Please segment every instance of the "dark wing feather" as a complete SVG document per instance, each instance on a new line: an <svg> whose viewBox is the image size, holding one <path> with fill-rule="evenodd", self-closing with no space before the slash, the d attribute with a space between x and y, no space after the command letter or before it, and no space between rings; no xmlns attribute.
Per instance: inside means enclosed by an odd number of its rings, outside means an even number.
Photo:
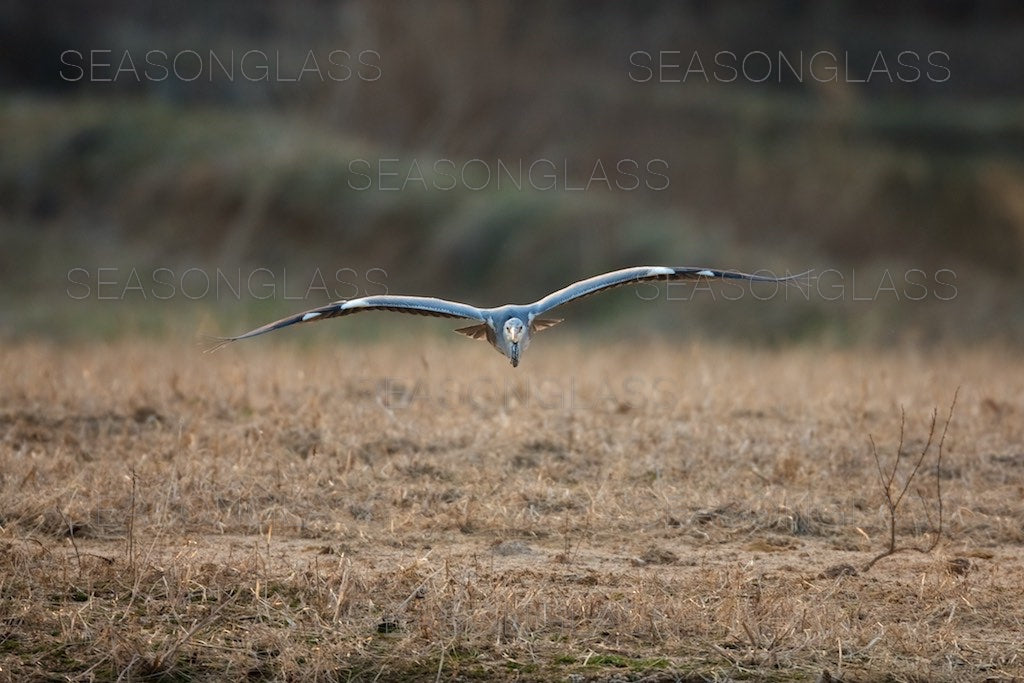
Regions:
<svg viewBox="0 0 1024 683"><path fill-rule="evenodd" d="M381 310L436 317L483 320L480 310L466 304L428 297L380 295L350 300L343 300L280 319L234 337L206 337L206 352L213 352L232 342L253 337L293 325L344 316L365 311Z"/></svg>
<svg viewBox="0 0 1024 683"><path fill-rule="evenodd" d="M574 283L548 295L532 305L538 313L543 313L566 303L586 297L612 288L652 281L714 279L733 279L760 282L788 283L809 275L811 271L797 275L778 278L771 276L750 274L739 272L696 267L678 267L647 266L628 268L607 273Z"/></svg>
<svg viewBox="0 0 1024 683"><path fill-rule="evenodd" d="M495 333L488 323L483 323L456 329L455 332L462 334L472 339L485 340L493 344L496 340Z"/></svg>

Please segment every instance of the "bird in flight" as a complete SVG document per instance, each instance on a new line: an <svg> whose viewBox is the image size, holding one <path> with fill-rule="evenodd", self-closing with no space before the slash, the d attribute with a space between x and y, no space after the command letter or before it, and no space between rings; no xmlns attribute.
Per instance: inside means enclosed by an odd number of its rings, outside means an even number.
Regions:
<svg viewBox="0 0 1024 683"><path fill-rule="evenodd" d="M509 304L492 308L479 308L468 304L430 297L390 295L377 295L338 301L275 321L234 337L211 337L207 352L213 352L232 342L253 337L296 324L312 322L366 311L381 310L429 316L470 320L474 324L454 330L473 339L485 340L510 360L513 367L517 367L534 334L560 323L562 319L542 317L561 305L616 287L654 281L714 279L728 279L758 282L789 283L810 273L779 278L740 272L691 267L644 266L627 268L599 275L573 283L529 304Z"/></svg>

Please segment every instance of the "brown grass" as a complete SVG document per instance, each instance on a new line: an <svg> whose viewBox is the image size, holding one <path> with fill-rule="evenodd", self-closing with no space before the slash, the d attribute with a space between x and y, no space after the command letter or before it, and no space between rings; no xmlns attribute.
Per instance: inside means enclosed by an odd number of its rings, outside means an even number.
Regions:
<svg viewBox="0 0 1024 683"><path fill-rule="evenodd" d="M485 346L459 339L424 342L423 348L319 345L306 349L263 339L206 357L189 348L128 341L109 346L7 345L0 357L0 679L512 679L523 680L814 679L824 672L848 680L979 680L1024 677L1024 452L1024 364L1017 355L995 349L867 352L808 349L768 352L701 345L583 348L555 337L538 341L517 371ZM862 574L853 570L887 547L889 521L868 436L888 455L899 442L901 405L906 411L905 449L913 455L925 445L932 409L946 410L957 386L961 388L941 467L945 536L932 554L896 554ZM925 464L899 509L897 533L908 546L929 544L935 473Z"/></svg>

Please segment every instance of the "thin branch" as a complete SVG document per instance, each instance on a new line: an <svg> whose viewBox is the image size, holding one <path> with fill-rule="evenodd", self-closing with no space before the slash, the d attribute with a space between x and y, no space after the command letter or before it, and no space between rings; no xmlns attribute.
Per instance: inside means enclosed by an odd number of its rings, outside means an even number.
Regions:
<svg viewBox="0 0 1024 683"><path fill-rule="evenodd" d="M126 551L128 558L129 569L133 574L136 570L135 555L135 528L136 506L137 480L136 470L133 465L131 469L131 493L129 517L127 526Z"/></svg>
<svg viewBox="0 0 1024 683"><path fill-rule="evenodd" d="M900 428L899 443L894 464L891 472L890 472L886 486L887 496L891 499L891 487L895 477L903 453L906 416L905 411L905 407L901 406L901 421Z"/></svg>
<svg viewBox="0 0 1024 683"><path fill-rule="evenodd" d="M905 410L901 407L900 438L891 470L886 474L873 437L869 433L869 439L889 517L889 542L888 547L869 561L862 570L866 572L880 560L899 552L913 551L921 553L929 553L937 547L943 531L943 507L941 481L942 474L941 469L945 440L953 415L959 391L958 387L951 402L938 444L935 469L937 522L931 543L925 547L897 545L896 533L898 510L933 446L937 420L937 409L933 409L927 440L917 457L897 496L893 498L892 485L897 475L903 452L905 435ZM926 517L930 527L932 522L926 507Z"/></svg>
<svg viewBox="0 0 1024 683"><path fill-rule="evenodd" d="M937 546L942 534L943 526L943 503L941 483L942 479L941 472L941 468L944 446L949 426L952 420L959 393L960 387L958 386L954 393L939 442L936 464L936 488L937 510L937 531L931 543L927 549L927 552L931 552Z"/></svg>
<svg viewBox="0 0 1024 683"><path fill-rule="evenodd" d="M68 530L68 536L71 541L76 557L79 573L80 575L83 570L81 556L75 538L74 527L58 506L57 511Z"/></svg>
<svg viewBox="0 0 1024 683"><path fill-rule="evenodd" d="M928 436L926 443L907 478L901 491L894 504L898 506L907 492L919 469L931 447L935 431L937 413L937 409L933 409ZM895 476L896 467L893 467L893 473ZM901 451L902 449L902 439L901 441Z"/></svg>
<svg viewBox="0 0 1024 683"><path fill-rule="evenodd" d="M889 498L889 491L886 483L886 479L874 439L873 440L873 435L869 434L869 441L871 446L872 452L877 469L879 478L879 484L888 501Z"/></svg>

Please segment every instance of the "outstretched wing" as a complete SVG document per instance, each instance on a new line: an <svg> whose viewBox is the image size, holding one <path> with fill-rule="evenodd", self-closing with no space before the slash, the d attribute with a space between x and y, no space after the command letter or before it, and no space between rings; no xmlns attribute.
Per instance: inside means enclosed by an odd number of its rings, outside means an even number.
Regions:
<svg viewBox="0 0 1024 683"><path fill-rule="evenodd" d="M537 314L543 313L571 301L586 297L611 288L651 281L713 279L731 279L761 282L789 282L805 276L811 272L779 278L771 276L695 267L677 267L645 266L628 268L607 273L571 284L544 297L532 305Z"/></svg>
<svg viewBox="0 0 1024 683"><path fill-rule="evenodd" d="M339 301L321 307L302 312L262 326L240 335L232 337L210 337L207 352L213 352L232 342L256 336L296 324L311 322L373 310L382 310L437 317L483 320L483 314L478 308L462 303L427 297L382 295Z"/></svg>

